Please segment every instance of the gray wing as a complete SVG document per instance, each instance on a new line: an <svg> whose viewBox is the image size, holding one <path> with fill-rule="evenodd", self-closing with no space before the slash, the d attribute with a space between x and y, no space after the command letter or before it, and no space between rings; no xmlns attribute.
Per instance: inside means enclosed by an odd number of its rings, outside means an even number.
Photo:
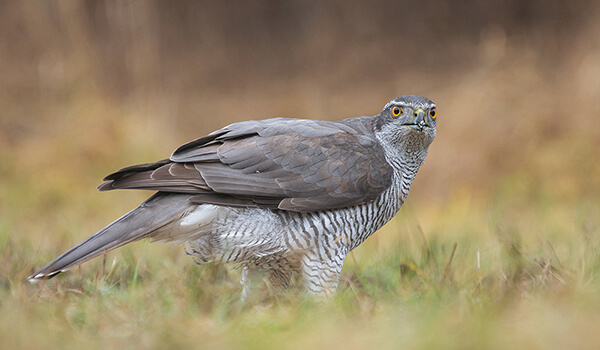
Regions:
<svg viewBox="0 0 600 350"><path fill-rule="evenodd" d="M120 188L155 190L159 191L194 194L190 200L197 203L207 203L239 207L256 207L306 212L346 207L365 203L373 200L391 185L392 169L385 159L383 149L372 132L372 117L350 119L340 122L318 121L280 118L236 123L179 147L170 158L155 163L143 164L122 169L106 177L99 189L103 191Z"/></svg>

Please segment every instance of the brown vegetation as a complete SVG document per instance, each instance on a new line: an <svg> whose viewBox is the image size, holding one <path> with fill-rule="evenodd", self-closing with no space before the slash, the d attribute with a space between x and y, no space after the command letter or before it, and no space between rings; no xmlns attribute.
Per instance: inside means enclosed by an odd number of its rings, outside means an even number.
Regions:
<svg viewBox="0 0 600 350"><path fill-rule="evenodd" d="M267 348L291 338L290 347L322 347L350 339L354 348L374 342L386 347L473 348L570 348L600 341L597 333L599 284L600 194L600 7L595 1L375 1L307 1L195 2L113 1L0 1L0 211L0 336L10 347L51 348L67 342L74 348L91 340L100 346L170 347L174 344ZM100 260L42 286L26 285L22 279L43 263L140 202L147 194L135 192L96 193L94 189L104 175L129 164L154 161L168 155L176 146L232 122L278 116L339 120L351 116L376 114L389 99L404 94L421 94L438 104L438 136L399 217L354 253L344 270L341 295L323 311L290 296L273 309L239 310L234 301L237 291L236 272L195 267L177 248L137 245L108 257L104 269Z"/></svg>

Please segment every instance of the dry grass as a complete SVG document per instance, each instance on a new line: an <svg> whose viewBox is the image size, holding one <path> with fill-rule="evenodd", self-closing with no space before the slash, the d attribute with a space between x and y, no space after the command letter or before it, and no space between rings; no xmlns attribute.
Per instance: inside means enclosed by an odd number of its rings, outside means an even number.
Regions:
<svg viewBox="0 0 600 350"><path fill-rule="evenodd" d="M600 321L599 282L597 276L600 270L598 218L593 215L600 209L598 203L581 203L566 213L560 204L547 202L514 212L511 203L491 205L456 200L453 205L419 210L410 206L347 259L339 294L326 305L314 304L295 289L284 295L269 297L268 289L263 289L264 300L247 307L239 305L239 272L218 266L196 267L178 248L139 243L108 255L105 263L100 258L47 283L32 285L23 280L32 270L72 243L69 238L103 220L101 213L115 211L106 204L96 200L97 210L91 213L84 207L76 209L65 203L67 221L88 216L88 222L71 222L58 231L51 215L36 218L35 225L50 227L40 249L27 235L15 235L18 226L4 225L1 230L0 336L7 348L168 348L176 346L222 348L294 348L344 346L350 348L378 347L386 348L594 348L600 344L595 325ZM502 203L507 198L492 198L494 203Z"/></svg>
<svg viewBox="0 0 600 350"><path fill-rule="evenodd" d="M109 254L104 262L100 258L46 283L31 285L23 279L35 269L144 199L146 193L132 192L98 193L93 189L102 175L118 166L139 160L156 159L172 148L152 141L163 131L161 124L150 123L144 127L145 138L136 133L135 114L127 117L112 137L101 130L86 136L68 131L69 141L59 137L62 133L48 129L47 139L0 153L2 167L0 231L0 337L7 348L170 348L174 347L241 348L323 348L342 344L348 348L382 347L387 348L595 348L600 342L595 325L599 323L600 224L597 180L587 170L598 165L573 160L579 150L593 151L589 143L595 139L581 139L556 154L558 158L542 159L559 146L543 151L540 159L502 175L491 176L487 187L456 185L441 198L425 187L429 183L444 188L449 175L435 174L442 145L436 144L409 200L398 216L347 258L339 294L327 305L314 304L295 289L283 296L269 298L268 287L263 292L266 299L244 308L239 303L239 271L216 266L197 267L178 248L141 242ZM92 127L93 117L69 120L82 131ZM563 161L576 168L555 173ZM108 107L100 104L87 112L100 114ZM105 148L100 140L115 139Z"/></svg>
<svg viewBox="0 0 600 350"><path fill-rule="evenodd" d="M581 27L559 30L560 21L510 27L505 22L458 30L456 41L433 40L435 33L423 34L426 50L405 39L401 31L379 38L366 26L353 28L350 5L337 18L317 9L291 48L264 40L222 42L210 36L220 30L211 26L206 37L177 39L179 17L168 13L175 26L164 52L155 52L160 45L151 40L161 27L153 21L157 7L109 2L106 10L92 14L119 14L109 34L96 36L81 15L85 6L75 1L51 3L45 9L26 1L2 4L0 27L10 50L0 53L0 63L6 67L0 97L0 345L6 349L104 348L327 348L545 348L599 348L600 280L600 130L597 126L600 89L600 32L592 10L580 21L567 17L566 23L581 23ZM429 96L439 105L438 136L412 188L410 198L397 217L347 258L338 295L326 305L314 304L295 288L285 295L272 296L264 285L260 299L245 308L238 304L239 271L219 266L198 267L177 248L138 242L45 283L32 285L23 280L35 269L139 203L149 194L131 191L98 194L94 189L104 175L123 166L160 159L181 143L234 121L280 115L333 119L362 114L376 114L386 101L405 92ZM438 59L394 59L408 50L430 55L432 46ZM346 24L332 29L326 26L330 17ZM272 52L287 52L302 64L283 55L271 57ZM192 49L175 54L170 45L179 49L191 45ZM284 32L274 38L288 45ZM353 42L352 29L364 34ZM446 16L437 25L453 25ZM26 41L15 34L24 28ZM256 50L266 54L264 64ZM118 55L125 61L113 65ZM257 54L245 61L244 54Z"/></svg>

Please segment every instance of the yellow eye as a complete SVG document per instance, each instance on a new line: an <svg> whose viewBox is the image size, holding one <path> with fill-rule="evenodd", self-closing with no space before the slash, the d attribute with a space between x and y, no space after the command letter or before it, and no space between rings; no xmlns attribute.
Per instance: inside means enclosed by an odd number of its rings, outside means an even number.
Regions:
<svg viewBox="0 0 600 350"><path fill-rule="evenodd" d="M394 106L392 109L392 114L394 117L398 117L402 112L401 108L397 106Z"/></svg>
<svg viewBox="0 0 600 350"><path fill-rule="evenodd" d="M430 117L433 119L435 119L437 114L436 111L436 109L434 108L430 110Z"/></svg>

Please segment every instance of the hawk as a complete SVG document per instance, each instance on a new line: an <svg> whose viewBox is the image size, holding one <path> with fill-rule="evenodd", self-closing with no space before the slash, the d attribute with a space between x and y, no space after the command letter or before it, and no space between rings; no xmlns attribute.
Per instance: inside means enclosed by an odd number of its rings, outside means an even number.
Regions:
<svg viewBox="0 0 600 350"><path fill-rule="evenodd" d="M187 254L193 255L199 263L219 262L239 264L242 268L243 298L248 291L248 272L255 269L265 271L273 284L287 287L294 273L300 273L307 291L318 296L327 296L335 292L345 256L392 218L406 200L411 185L436 135L436 106L430 99L409 95L396 98L387 103L377 116L330 121L280 118L235 123L180 146L168 159L127 167L107 176L99 187L100 191L119 189L140 189L157 191L148 200L55 259L29 277L31 281L47 279L117 247L144 238L165 242L185 243Z"/></svg>

